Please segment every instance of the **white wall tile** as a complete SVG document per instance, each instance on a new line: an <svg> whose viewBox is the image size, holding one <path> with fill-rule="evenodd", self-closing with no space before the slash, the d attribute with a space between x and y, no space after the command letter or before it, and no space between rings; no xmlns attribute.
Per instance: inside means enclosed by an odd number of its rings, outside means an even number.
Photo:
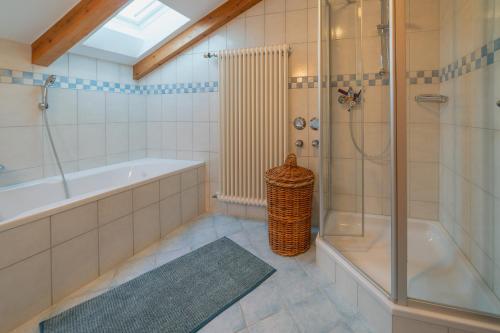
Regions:
<svg viewBox="0 0 500 333"><path fill-rule="evenodd" d="M163 132L162 139L163 141L162 146L162 150L173 150L175 151L177 147L177 126L175 122L164 122L163 125Z"/></svg>
<svg viewBox="0 0 500 333"><path fill-rule="evenodd" d="M47 112L49 117L49 124L52 125L73 125L77 124L78 120L77 111L77 91L73 90L65 89L49 89L48 98L49 108Z"/></svg>
<svg viewBox="0 0 500 333"><path fill-rule="evenodd" d="M252 16L246 18L246 47L255 47L264 45L265 41L265 15L260 15L258 16Z"/></svg>
<svg viewBox="0 0 500 333"><path fill-rule="evenodd" d="M177 149L180 150L192 150L193 146L193 127L192 123L184 122L180 122L178 123L177 124Z"/></svg>
<svg viewBox="0 0 500 333"><path fill-rule="evenodd" d="M138 150L142 150L146 149L146 123L130 123L129 126L129 146L130 152L133 152Z"/></svg>
<svg viewBox="0 0 500 333"><path fill-rule="evenodd" d="M147 128L146 132L147 136L147 149L150 150L161 150L163 125L161 122L148 122L147 124Z"/></svg>
<svg viewBox="0 0 500 333"><path fill-rule="evenodd" d="M158 95L154 94L156 95L147 95L146 99L147 103L147 121L150 122L161 121L162 119L162 96L158 94Z"/></svg>
<svg viewBox="0 0 500 333"><path fill-rule="evenodd" d="M61 213L56 214L51 217L51 238L53 246L64 242L70 239L96 228L98 224L97 217L97 203L93 202Z"/></svg>
<svg viewBox="0 0 500 333"><path fill-rule="evenodd" d="M69 53L69 75L70 77L86 79L97 79L97 60L92 58L82 56Z"/></svg>
<svg viewBox="0 0 500 333"><path fill-rule="evenodd" d="M106 61L97 59L97 79L102 81L119 82L120 82L120 66L119 64Z"/></svg>
<svg viewBox="0 0 500 333"><path fill-rule="evenodd" d="M227 45L227 34L226 36L227 31L227 27L225 26L216 31L211 35L209 37L209 49L211 52L215 52L224 49L226 49ZM179 80L178 78L178 82L182 82Z"/></svg>
<svg viewBox="0 0 500 333"><path fill-rule="evenodd" d="M233 20L227 24L227 49L233 49L244 48L246 45L246 22L244 18L238 19Z"/></svg>
<svg viewBox="0 0 500 333"><path fill-rule="evenodd" d="M119 264L132 256L133 256L133 220L132 215L128 215L99 228L99 268L101 274Z"/></svg>
<svg viewBox="0 0 500 333"><path fill-rule="evenodd" d="M53 139L60 161L64 162L69 161L74 161L78 159L78 133L76 125L57 125L50 128ZM46 127L43 131L44 165L56 163Z"/></svg>
<svg viewBox="0 0 500 333"><path fill-rule="evenodd" d="M181 187L182 191L183 191L192 187L198 184L198 173L196 169L195 169L182 173L181 178Z"/></svg>
<svg viewBox="0 0 500 333"><path fill-rule="evenodd" d="M286 0L286 11L291 11L303 9L307 8L308 6L307 0Z"/></svg>
<svg viewBox="0 0 500 333"><path fill-rule="evenodd" d="M265 45L274 45L283 44L285 40L285 15L282 11L281 13L267 14L265 16Z"/></svg>
<svg viewBox="0 0 500 333"><path fill-rule="evenodd" d="M209 75L208 59L203 57L203 53L197 53L193 54L193 75L192 82L200 82L204 83L204 82L208 81Z"/></svg>
<svg viewBox="0 0 500 333"><path fill-rule="evenodd" d="M9 126L32 126L41 124L41 113L38 108L38 104L40 101L40 88L36 87L16 85L10 85L6 84L0 86L0 126L4 127ZM52 102L52 97L48 102Z"/></svg>
<svg viewBox="0 0 500 333"><path fill-rule="evenodd" d="M168 197L160 202L160 217L161 233L161 237L163 237L180 225L182 223L181 214L181 209L178 208L181 207L181 197L180 193L178 193Z"/></svg>
<svg viewBox="0 0 500 333"><path fill-rule="evenodd" d="M160 199L164 199L172 195L180 192L181 190L181 176L179 175L174 175L161 179L160 182Z"/></svg>
<svg viewBox="0 0 500 333"><path fill-rule="evenodd" d="M48 249L50 246L50 222L49 218L37 221L14 228L0 233L0 269Z"/></svg>
<svg viewBox="0 0 500 333"><path fill-rule="evenodd" d="M78 121L80 124L87 123L105 123L105 96L102 92L90 91L78 90L77 93L78 105L77 103L78 111Z"/></svg>
<svg viewBox="0 0 500 333"><path fill-rule="evenodd" d="M106 125L106 153L109 155L114 154L127 153L129 150L129 125L126 123L111 123Z"/></svg>
<svg viewBox="0 0 500 333"><path fill-rule="evenodd" d="M160 231L159 208L159 203L154 204L136 211L134 211L133 224L134 222L134 253L138 253L143 249L154 242L160 239Z"/></svg>
<svg viewBox="0 0 500 333"><path fill-rule="evenodd" d="M176 109L177 117L177 121L189 122L187 121L193 121L193 94L191 93L185 93L181 94L177 94L177 105Z"/></svg>
<svg viewBox="0 0 500 333"><path fill-rule="evenodd" d="M129 95L114 93L106 93L106 120L109 122L129 122Z"/></svg>
<svg viewBox="0 0 500 333"><path fill-rule="evenodd" d="M134 210L140 209L159 201L159 183L160 182L156 181L139 187L133 190L133 206Z"/></svg>
<svg viewBox="0 0 500 333"><path fill-rule="evenodd" d="M121 193L102 199L98 201L98 221L100 225L102 225L129 214L132 212L133 203L132 202L132 191L126 191Z"/></svg>
<svg viewBox="0 0 500 333"><path fill-rule="evenodd" d="M52 248L52 264L53 296L53 302L56 302L75 290L98 277L98 234L97 229Z"/></svg>
<svg viewBox="0 0 500 333"><path fill-rule="evenodd" d="M280 13L285 11L285 0L265 0L265 13L267 14L276 13Z"/></svg>
<svg viewBox="0 0 500 333"><path fill-rule="evenodd" d="M162 72L162 82L166 84L172 84L177 82L177 76L176 63L177 65L176 59L174 59L163 65L161 70Z"/></svg>
<svg viewBox="0 0 500 333"><path fill-rule="evenodd" d="M42 157L42 127L5 127L0 129L0 154L2 161L1 163L6 167L6 171L29 168L41 165Z"/></svg>
<svg viewBox="0 0 500 333"><path fill-rule="evenodd" d="M193 94L193 121L198 122L206 122L210 121L210 102L209 93L197 93Z"/></svg>
<svg viewBox="0 0 500 333"><path fill-rule="evenodd" d="M195 218L198 214L198 188L195 186L186 190L181 193L182 217L182 222L185 223Z"/></svg>
<svg viewBox="0 0 500 333"><path fill-rule="evenodd" d="M134 80L133 79L133 70L132 66L124 65L119 65L119 82L124 83L135 84Z"/></svg>
<svg viewBox="0 0 500 333"><path fill-rule="evenodd" d="M129 118L130 122L142 122L146 121L146 96L144 95L130 95L129 98Z"/></svg>
<svg viewBox="0 0 500 333"><path fill-rule="evenodd" d="M210 123L206 122L201 123L193 123L193 150L200 151L210 151Z"/></svg>
<svg viewBox="0 0 500 333"><path fill-rule="evenodd" d="M46 251L5 269L0 270L0 301L0 331L4 332L8 332L42 311L51 305L51 291L50 252Z"/></svg>
<svg viewBox="0 0 500 333"><path fill-rule="evenodd" d="M286 13L286 43L307 43L307 18L308 16L306 8L301 10L293 11Z"/></svg>
<svg viewBox="0 0 500 333"><path fill-rule="evenodd" d="M105 131L105 124L83 124L78 126L78 155L80 159L86 159L95 157L104 156L106 148Z"/></svg>
<svg viewBox="0 0 500 333"><path fill-rule="evenodd" d="M191 54L185 54L187 55L182 55L177 58L177 82L182 83L189 83L193 82L193 55Z"/></svg>
<svg viewBox="0 0 500 333"><path fill-rule="evenodd" d="M163 117L163 121L176 121L177 119L177 95L175 94L164 94L166 95L162 95L162 101Z"/></svg>

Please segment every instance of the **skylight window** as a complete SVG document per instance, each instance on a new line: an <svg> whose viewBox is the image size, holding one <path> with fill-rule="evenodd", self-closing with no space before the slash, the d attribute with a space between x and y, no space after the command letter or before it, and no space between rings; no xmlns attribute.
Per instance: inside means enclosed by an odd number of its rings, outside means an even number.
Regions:
<svg viewBox="0 0 500 333"><path fill-rule="evenodd" d="M85 41L83 45L136 58L140 57L147 51L166 38L186 23L191 20L158 0L133 0L114 17Z"/></svg>

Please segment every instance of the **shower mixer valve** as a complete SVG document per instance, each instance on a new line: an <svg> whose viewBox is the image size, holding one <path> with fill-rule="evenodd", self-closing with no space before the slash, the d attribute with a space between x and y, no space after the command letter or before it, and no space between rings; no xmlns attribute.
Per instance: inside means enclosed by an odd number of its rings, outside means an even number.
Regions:
<svg viewBox="0 0 500 333"><path fill-rule="evenodd" d="M356 93L352 88L351 86L347 91L339 88L338 91L340 94L338 98L338 102L343 105L347 105L347 110L350 112L353 107L358 105L361 104L361 89Z"/></svg>

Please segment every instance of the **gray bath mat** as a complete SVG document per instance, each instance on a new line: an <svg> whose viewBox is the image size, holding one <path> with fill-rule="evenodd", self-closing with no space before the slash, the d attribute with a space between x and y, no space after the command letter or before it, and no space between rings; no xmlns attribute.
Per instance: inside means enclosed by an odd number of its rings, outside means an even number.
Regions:
<svg viewBox="0 0 500 333"><path fill-rule="evenodd" d="M44 333L61 332L84 333L131 332L136 333L163 332L196 332L219 314L250 292L275 272L275 269L229 239L224 237L132 280L107 292L40 323L40 331Z"/></svg>

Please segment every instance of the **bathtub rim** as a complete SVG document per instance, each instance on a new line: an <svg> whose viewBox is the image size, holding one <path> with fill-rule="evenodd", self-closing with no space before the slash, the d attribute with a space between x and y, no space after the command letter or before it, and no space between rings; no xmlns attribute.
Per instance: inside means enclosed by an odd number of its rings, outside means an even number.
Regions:
<svg viewBox="0 0 500 333"><path fill-rule="evenodd" d="M140 165L139 161L178 161L189 162L189 165L181 168L177 170L132 182L122 186L114 187L90 192L56 202L33 209L24 212L11 218L0 221L0 233L31 223L38 221L56 214L76 208L80 206L112 196L159 180L169 176L179 175L187 171L194 170L206 165L206 162L194 160L181 160L154 158L145 158L124 162L83 170L81 171L82 175L88 175L100 169L109 171L110 167L115 168L121 166L131 166L135 164ZM2 188L2 191L12 190L20 186L27 186L31 184L43 183L45 181L59 178L59 176L53 176ZM70 175L80 173L80 170L69 174Z"/></svg>

